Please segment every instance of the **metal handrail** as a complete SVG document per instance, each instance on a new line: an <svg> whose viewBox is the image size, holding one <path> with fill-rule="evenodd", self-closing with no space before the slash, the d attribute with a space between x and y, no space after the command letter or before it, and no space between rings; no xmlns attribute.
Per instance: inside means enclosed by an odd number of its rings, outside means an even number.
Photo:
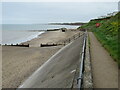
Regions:
<svg viewBox="0 0 120 90"><path fill-rule="evenodd" d="M81 55L82 54L80 59L81 61L80 66L80 70L78 80L77 78L78 86L79 90L81 90L81 88L83 76L84 63L85 52L86 44L86 32L85 35L83 45L82 51Z"/></svg>

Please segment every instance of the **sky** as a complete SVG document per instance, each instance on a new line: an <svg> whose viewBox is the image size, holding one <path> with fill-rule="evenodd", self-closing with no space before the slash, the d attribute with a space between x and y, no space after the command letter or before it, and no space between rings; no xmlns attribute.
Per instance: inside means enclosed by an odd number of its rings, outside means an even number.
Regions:
<svg viewBox="0 0 120 90"><path fill-rule="evenodd" d="M118 3L116 2L2 2L2 23L5 24L36 24L43 23L60 22L87 22L91 19L98 18L99 16L103 16L118 10Z"/></svg>

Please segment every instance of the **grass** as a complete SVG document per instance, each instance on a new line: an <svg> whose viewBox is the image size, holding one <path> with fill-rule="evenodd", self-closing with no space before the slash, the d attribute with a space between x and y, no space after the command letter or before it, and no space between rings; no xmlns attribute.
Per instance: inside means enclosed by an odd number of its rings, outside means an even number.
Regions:
<svg viewBox="0 0 120 90"><path fill-rule="evenodd" d="M120 12L118 13L114 16L113 17L112 15L110 19L96 20L92 20L88 23L78 28L79 29L87 29L88 31L92 31L95 35L97 38L105 48L110 54L113 58L114 60L118 62L119 68L120 66L120 58L118 54L119 54L118 47L118 46L120 42L118 40L118 31L120 28L120 20L117 18L120 16ZM100 27L96 27L95 25L96 23L100 23L101 24Z"/></svg>

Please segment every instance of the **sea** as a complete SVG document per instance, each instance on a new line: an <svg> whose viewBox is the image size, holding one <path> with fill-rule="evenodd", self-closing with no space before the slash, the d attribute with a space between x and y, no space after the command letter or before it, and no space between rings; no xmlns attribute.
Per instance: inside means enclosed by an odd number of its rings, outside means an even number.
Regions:
<svg viewBox="0 0 120 90"><path fill-rule="evenodd" d="M9 44L7 45L14 44L20 44L20 43L28 41L34 38L39 37L37 36L43 33L45 33L46 30L51 29L55 29L64 28L71 29L69 28L73 29L77 28L80 26L70 25L57 25L41 24L2 24L1 26L2 28L0 30L2 30L2 42L0 44L4 45L5 44Z"/></svg>

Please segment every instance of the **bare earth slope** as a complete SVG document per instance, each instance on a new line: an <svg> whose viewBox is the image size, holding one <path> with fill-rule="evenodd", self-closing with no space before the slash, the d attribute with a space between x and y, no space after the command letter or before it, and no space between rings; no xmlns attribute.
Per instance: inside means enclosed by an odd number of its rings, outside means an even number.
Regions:
<svg viewBox="0 0 120 90"><path fill-rule="evenodd" d="M90 48L91 54L91 58L93 73L93 80L94 88L118 88L118 68L117 64L112 58L109 54L102 46L96 38L92 32L89 32L90 41L91 45Z"/></svg>

